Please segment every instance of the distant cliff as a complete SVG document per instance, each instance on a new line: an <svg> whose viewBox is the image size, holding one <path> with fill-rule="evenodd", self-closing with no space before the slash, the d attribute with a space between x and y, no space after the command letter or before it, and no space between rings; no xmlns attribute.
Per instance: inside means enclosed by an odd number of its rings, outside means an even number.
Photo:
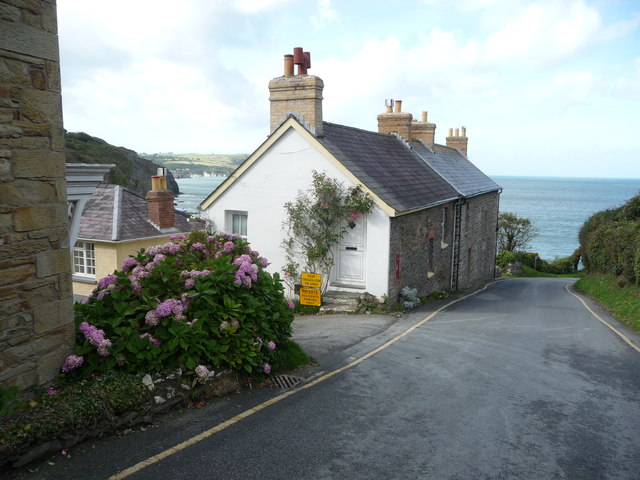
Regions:
<svg viewBox="0 0 640 480"><path fill-rule="evenodd" d="M116 147L99 138L80 132L75 133L65 132L65 155L67 163L110 164L117 165L105 178L108 183L124 186L143 195L151 188L151 176L156 175L159 165L141 157L135 151L122 147ZM168 173L167 182L168 188L176 194L180 193L179 188L171 171Z"/></svg>

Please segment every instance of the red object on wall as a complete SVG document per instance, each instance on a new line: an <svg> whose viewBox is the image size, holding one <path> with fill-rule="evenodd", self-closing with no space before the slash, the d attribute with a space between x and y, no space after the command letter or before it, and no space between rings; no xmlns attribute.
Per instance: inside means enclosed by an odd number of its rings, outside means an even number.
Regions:
<svg viewBox="0 0 640 480"><path fill-rule="evenodd" d="M400 278L400 258L401 258L399 253L397 253L395 257L396 271L395 270L396 276L396 280L399 280Z"/></svg>

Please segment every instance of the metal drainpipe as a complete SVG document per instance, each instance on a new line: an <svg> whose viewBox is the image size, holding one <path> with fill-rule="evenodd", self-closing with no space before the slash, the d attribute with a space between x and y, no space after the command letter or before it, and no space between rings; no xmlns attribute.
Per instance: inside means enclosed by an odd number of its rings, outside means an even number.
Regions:
<svg viewBox="0 0 640 480"><path fill-rule="evenodd" d="M498 206L496 214L496 226L495 230L496 232L496 236L494 244L494 258L493 277L496 278L497 268L497 263L496 258L497 260L498 247L497 243L498 239L498 235L499 225L498 227L500 212L500 196L504 188L500 188L498 192Z"/></svg>
<svg viewBox="0 0 640 480"><path fill-rule="evenodd" d="M457 281L453 280L456 279L459 272L459 267L460 229L458 226L459 220L461 226L461 220L458 218L461 214L461 206L464 202L462 196L460 196L454 206L453 232L452 246L451 267L450 290L453 291L455 287L457 290ZM459 258L456 266L456 256Z"/></svg>

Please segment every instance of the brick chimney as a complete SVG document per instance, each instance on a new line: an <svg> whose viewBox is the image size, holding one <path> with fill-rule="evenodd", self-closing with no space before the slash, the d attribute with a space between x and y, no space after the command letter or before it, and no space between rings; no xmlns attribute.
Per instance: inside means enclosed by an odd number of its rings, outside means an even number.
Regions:
<svg viewBox="0 0 640 480"><path fill-rule="evenodd" d="M405 141L409 142L411 140L412 132L412 122L413 118L410 113L404 113L401 111L402 105L402 100L386 100L385 103L387 109L386 113L379 114L377 117L378 123L378 132L385 134L395 133L402 137ZM395 112L393 110L395 104Z"/></svg>
<svg viewBox="0 0 640 480"><path fill-rule="evenodd" d="M423 110L422 115L422 121L414 120L411 129L412 138L421 140L431 147L433 148L435 141L435 137L436 123L429 123L427 120L427 112Z"/></svg>
<svg viewBox="0 0 640 480"><path fill-rule="evenodd" d="M171 228L175 227L174 195L173 192L167 189L166 172L165 168L158 168L158 175L152 176L152 189L148 192L146 196L148 211L148 219L157 227L161 229Z"/></svg>
<svg viewBox="0 0 640 480"><path fill-rule="evenodd" d="M270 132L273 133L278 126L287 119L290 114L295 114L300 122L315 136L323 136L322 94L324 85L321 78L307 74L307 70L311 65L309 52L303 52L303 48L295 47L293 55L289 54L284 56L284 75L273 79L269 82L270 102ZM294 65L298 65L298 72L294 75Z"/></svg>
<svg viewBox="0 0 640 480"><path fill-rule="evenodd" d="M452 128L449 128L449 134L446 138L446 146L460 150L467 157L467 151L468 139L466 135L466 128L462 126L461 130L461 134L458 128L455 129L455 135Z"/></svg>

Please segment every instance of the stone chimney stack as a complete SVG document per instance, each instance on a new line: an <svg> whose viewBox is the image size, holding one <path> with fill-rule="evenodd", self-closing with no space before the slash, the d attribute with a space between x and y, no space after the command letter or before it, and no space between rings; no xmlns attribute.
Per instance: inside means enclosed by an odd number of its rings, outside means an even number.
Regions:
<svg viewBox="0 0 640 480"><path fill-rule="evenodd" d="M385 134L396 133L406 141L408 142L411 140L412 132L412 121L413 119L411 113L402 113L402 100L391 100L385 100L386 109L386 113L379 114L377 117L378 123L378 132ZM395 104L395 111L392 111L394 106Z"/></svg>
<svg viewBox="0 0 640 480"><path fill-rule="evenodd" d="M287 119L290 114L294 114L303 125L315 136L323 136L322 94L324 85L321 78L307 74L307 69L311 67L310 52L303 52L302 48L296 47L293 55L289 54L284 56L284 75L273 79L269 82L270 102L270 132L273 133L278 126ZM294 74L294 65L298 66L297 74Z"/></svg>
<svg viewBox="0 0 640 480"><path fill-rule="evenodd" d="M460 150L467 157L467 151L468 139L466 135L466 128L462 126L461 131L457 128L455 130L455 135L452 128L449 128L449 134L446 139L446 146Z"/></svg>
<svg viewBox="0 0 640 480"><path fill-rule="evenodd" d="M435 142L435 137L436 123L429 123L427 120L427 112L423 110L422 115L422 120L420 121L414 120L411 129L411 134L414 139L420 139L432 148Z"/></svg>
<svg viewBox="0 0 640 480"><path fill-rule="evenodd" d="M152 176L152 190L147 193L146 197L148 209L148 219L157 227L161 229L166 229L175 227L174 193L167 189L166 168L158 168L158 175Z"/></svg>

